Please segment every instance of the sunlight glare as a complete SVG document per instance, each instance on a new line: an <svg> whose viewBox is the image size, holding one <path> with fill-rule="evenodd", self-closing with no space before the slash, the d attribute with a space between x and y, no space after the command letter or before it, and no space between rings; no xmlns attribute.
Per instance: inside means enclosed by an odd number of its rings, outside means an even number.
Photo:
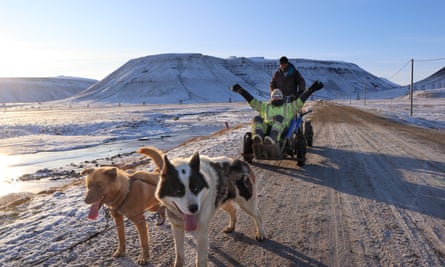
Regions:
<svg viewBox="0 0 445 267"><path fill-rule="evenodd" d="M0 154L0 168L2 171L2 175L0 178L0 196L6 195L7 194L16 192L19 190L19 186L17 182L17 178L21 175L20 171L16 168L11 167L19 162L18 158L14 156L9 156Z"/></svg>
<svg viewBox="0 0 445 267"><path fill-rule="evenodd" d="M0 42L0 56L1 60L0 65L0 77L44 77L61 75L60 70L63 66L63 62L70 62L77 57L73 51L62 50L53 44L35 42L15 41L8 42Z"/></svg>

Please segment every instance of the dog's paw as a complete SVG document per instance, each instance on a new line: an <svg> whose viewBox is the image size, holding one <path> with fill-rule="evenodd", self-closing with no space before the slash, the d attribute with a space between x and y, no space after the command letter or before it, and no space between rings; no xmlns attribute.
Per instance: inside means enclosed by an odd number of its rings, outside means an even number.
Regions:
<svg viewBox="0 0 445 267"><path fill-rule="evenodd" d="M113 254L113 257L121 257L125 256L126 252L125 254L125 250L121 250L119 247Z"/></svg>
<svg viewBox="0 0 445 267"><path fill-rule="evenodd" d="M158 217L157 215L156 225L159 226L163 225L165 222L165 217L164 217L160 215Z"/></svg>
<svg viewBox="0 0 445 267"><path fill-rule="evenodd" d="M165 206L161 206L157 212L156 213L157 220L156 221L156 225L159 226L164 224L166 219L166 210Z"/></svg>
<svg viewBox="0 0 445 267"><path fill-rule="evenodd" d="M235 229L234 225L232 228L232 226L228 226L222 230L224 231L222 232L227 233L232 233Z"/></svg>
<svg viewBox="0 0 445 267"><path fill-rule="evenodd" d="M256 238L256 240L260 242L266 240L266 236L264 235L257 235Z"/></svg>
<svg viewBox="0 0 445 267"><path fill-rule="evenodd" d="M144 255L140 255L138 259L138 264L140 265L144 265L148 263L149 263L149 258L147 257L142 256Z"/></svg>

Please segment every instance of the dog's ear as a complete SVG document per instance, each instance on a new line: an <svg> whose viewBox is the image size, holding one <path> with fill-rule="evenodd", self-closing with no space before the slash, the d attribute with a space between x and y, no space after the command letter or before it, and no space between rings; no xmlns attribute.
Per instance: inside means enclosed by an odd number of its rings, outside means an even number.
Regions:
<svg viewBox="0 0 445 267"><path fill-rule="evenodd" d="M199 170L200 168L200 159L199 152L197 151L195 151L190 161L190 165L192 169L194 169Z"/></svg>
<svg viewBox="0 0 445 267"><path fill-rule="evenodd" d="M163 157L163 167L161 171L161 175L166 175L169 168L170 166L171 168L171 164L166 154L164 154Z"/></svg>
<svg viewBox="0 0 445 267"><path fill-rule="evenodd" d="M112 179L115 179L117 176L117 168L113 167L108 169L103 173Z"/></svg>
<svg viewBox="0 0 445 267"><path fill-rule="evenodd" d="M82 176L91 174L94 170L94 168L86 168L88 169L84 169L80 174Z"/></svg>

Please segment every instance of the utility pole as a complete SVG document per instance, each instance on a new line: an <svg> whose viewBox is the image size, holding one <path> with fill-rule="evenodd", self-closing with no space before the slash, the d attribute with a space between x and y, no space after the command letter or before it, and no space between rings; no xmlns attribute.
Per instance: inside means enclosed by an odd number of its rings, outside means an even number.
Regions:
<svg viewBox="0 0 445 267"><path fill-rule="evenodd" d="M351 87L350 95L350 99L349 103L351 106L352 102L352 99L353 87Z"/></svg>
<svg viewBox="0 0 445 267"><path fill-rule="evenodd" d="M413 84L413 77L414 63L414 59L411 59L411 76L410 93L410 116L413 116L413 89L414 91Z"/></svg>
<svg viewBox="0 0 445 267"><path fill-rule="evenodd" d="M364 82L364 105L366 105L366 79Z"/></svg>

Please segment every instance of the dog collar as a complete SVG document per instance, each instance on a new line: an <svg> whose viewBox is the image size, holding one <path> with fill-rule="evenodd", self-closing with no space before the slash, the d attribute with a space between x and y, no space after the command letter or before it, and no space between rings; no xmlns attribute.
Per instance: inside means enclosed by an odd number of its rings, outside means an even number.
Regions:
<svg viewBox="0 0 445 267"><path fill-rule="evenodd" d="M128 189L125 195L119 203L114 206L116 207L111 209L114 210L119 211L119 210L125 202L128 197L131 187L131 181L128 181ZM120 190L115 194L117 195L120 191Z"/></svg>

